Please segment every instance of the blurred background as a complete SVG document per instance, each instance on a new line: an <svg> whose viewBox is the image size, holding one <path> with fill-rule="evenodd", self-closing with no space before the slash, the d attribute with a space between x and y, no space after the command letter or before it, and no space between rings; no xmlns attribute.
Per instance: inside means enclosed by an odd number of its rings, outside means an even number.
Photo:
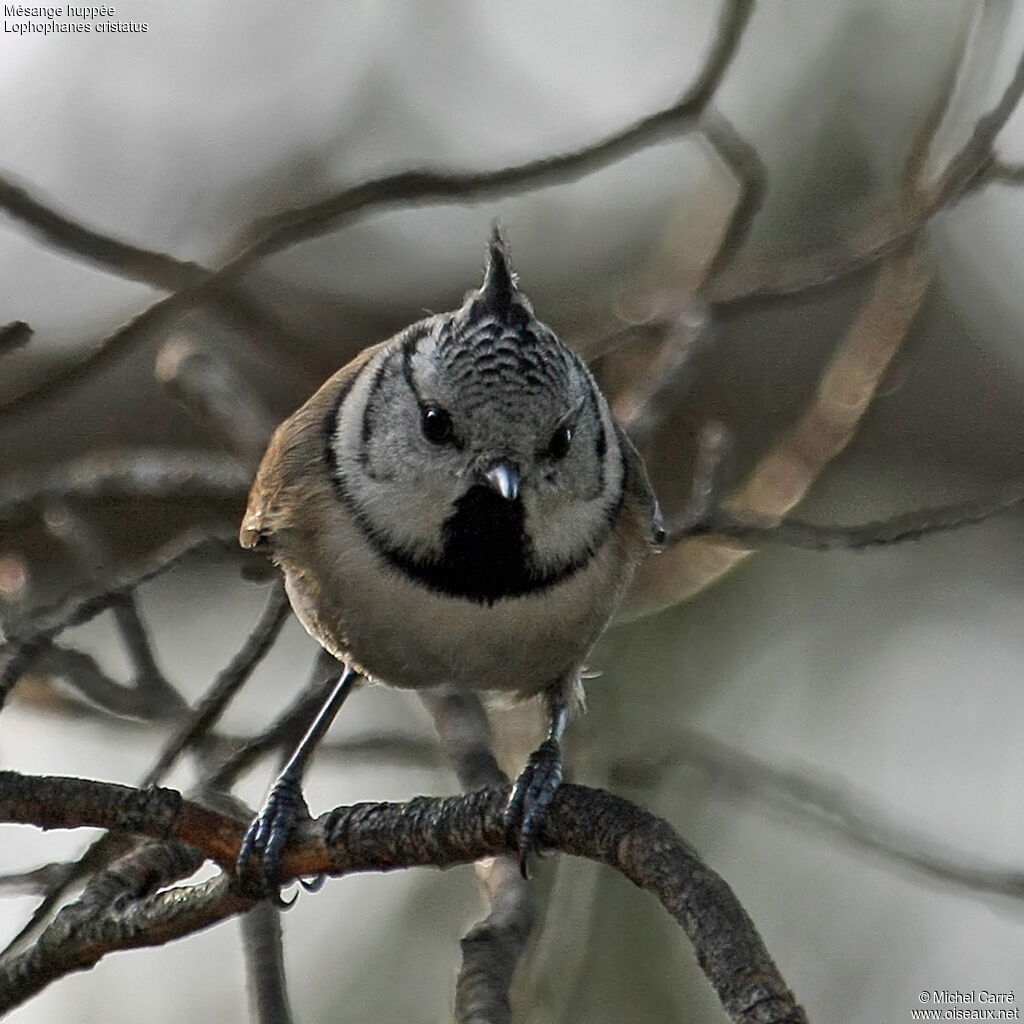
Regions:
<svg viewBox="0 0 1024 1024"><path fill-rule="evenodd" d="M35 337L0 360L0 495L74 459L157 448L187 453L224 451L217 425L191 416L154 370L169 341L198 347L239 376L279 421L354 353L431 310L451 308L479 280L490 222L502 220L522 285L543 320L595 358L617 331L640 341L597 365L614 399L658 357L655 313L705 325L688 346L686 377L643 442L657 489L671 510L684 500L700 427L720 419L735 437L735 479L741 479L813 402L818 378L869 295L877 264L827 283L822 261L807 260L817 286L763 301L712 302L820 251L834 254L826 270L852 268L866 229L904 208L900 168L939 105L925 173L936 176L1002 94L1024 49L1024 6L975 0L764 0L755 11L711 106L763 165L761 207L726 268L702 289L702 274L735 213L741 182L704 135L677 135L573 182L470 204L387 209L261 260L240 283L273 321L253 324L206 303L150 331L71 385L30 403L18 400L165 293L67 256L5 216L0 224L0 322L27 321ZM912 868L870 845L873 836L905 831L912 849L970 868L1019 867L1024 846L1021 515L1017 514L916 544L858 554L765 549L689 600L651 599L671 607L611 630L595 653L587 713L570 728L571 778L627 795L669 820L733 886L811 1019L862 1024L909 1020L922 989L1020 989L1021 901ZM715 34L721 2L471 3L185 0L173 5L137 0L117 7L117 19L147 23L146 34L1 37L0 172L87 226L210 267L239 249L254 221L384 172L422 166L486 170L583 146L675 101L699 73ZM932 283L849 448L814 478L800 518L852 523L986 494L1024 478L1024 189L996 181L937 213L925 231ZM485 911L472 868L334 880L282 918L296 1020L448 1020L461 936ZM653 900L598 866L551 857L538 874L546 910L514 992L522 1021L608 1022L725 1019L678 928ZM111 955L90 972L62 980L10 1016L14 1022L249 1019L237 921L162 948ZM22 682L0 720L0 764L23 771L137 783L156 755L168 726L103 715L58 679L37 675ZM186 566L139 591L158 663L187 700L195 701L245 638L266 596L230 562ZM321 755L306 784L313 812L346 802L455 792L455 778L423 752L432 725L415 697L374 688L356 694L330 734L335 746L368 733L408 739L408 757ZM215 493L190 485L158 499L106 494L74 504L100 539L103 571L123 571L183 529L238 524L245 485ZM0 612L8 623L90 581L53 529L53 507L30 502L0 519ZM294 620L222 723L227 734L256 732L296 696L316 651ZM2 874L77 855L89 836L0 829ZM132 670L107 615L63 637L121 680ZM838 835L799 798L807 781L857 800L871 821ZM494 716L507 769L514 774L542 728L536 708ZM0 941L19 931L36 899L14 894L0 902ZM1024 111L1001 131L996 151L1007 164L1024 161ZM260 803L274 765L264 760L236 790L251 805ZM186 763L168 781L186 788L193 777Z"/></svg>

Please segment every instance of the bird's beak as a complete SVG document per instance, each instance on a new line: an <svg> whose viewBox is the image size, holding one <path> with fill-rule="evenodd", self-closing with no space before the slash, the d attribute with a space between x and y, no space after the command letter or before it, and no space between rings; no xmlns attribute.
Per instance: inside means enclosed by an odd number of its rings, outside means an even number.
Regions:
<svg viewBox="0 0 1024 1024"><path fill-rule="evenodd" d="M519 472L515 465L506 460L500 460L492 465L482 476L488 485L500 494L504 499L512 501L518 497L520 482Z"/></svg>

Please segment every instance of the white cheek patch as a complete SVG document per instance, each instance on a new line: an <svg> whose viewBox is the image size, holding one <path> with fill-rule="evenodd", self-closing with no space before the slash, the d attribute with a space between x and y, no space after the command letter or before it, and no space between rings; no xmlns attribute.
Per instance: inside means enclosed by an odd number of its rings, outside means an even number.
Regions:
<svg viewBox="0 0 1024 1024"><path fill-rule="evenodd" d="M364 425L367 409L379 387L400 389L406 387L402 378L400 346L388 346L363 368L336 415L330 444L340 484L351 510L369 532L400 547L423 552L431 550L438 544L447 496L431 501L424 501L423 487L414 466L406 465L401 451L394 451L394 464L379 467L380 472L374 473L361 460L366 448ZM389 424L377 423L378 432L389 429Z"/></svg>
<svg viewBox="0 0 1024 1024"><path fill-rule="evenodd" d="M596 405L605 436L605 448L601 464L602 489L590 499L556 502L534 511L527 521L535 556L543 569L574 561L597 550L606 538L621 503L625 478L623 455L608 405L598 394Z"/></svg>

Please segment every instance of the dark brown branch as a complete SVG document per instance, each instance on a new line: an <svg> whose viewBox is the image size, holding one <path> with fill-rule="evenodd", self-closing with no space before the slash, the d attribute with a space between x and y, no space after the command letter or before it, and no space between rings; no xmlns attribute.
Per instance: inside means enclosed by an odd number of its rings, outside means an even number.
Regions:
<svg viewBox="0 0 1024 1024"><path fill-rule="evenodd" d="M797 1024L806 1020L732 891L664 822L630 803L601 791L568 784L560 787L540 836L542 846L606 863L660 900L693 941L698 959L730 1019L745 1024ZM389 870L418 866L448 867L515 851L515 840L507 834L504 818L508 789L487 789L457 798L417 798L404 804L374 803L337 808L299 830L284 859L284 877ZM222 865L233 866L247 823L201 808L168 789L135 790L125 787L70 778L32 778L4 771L0 775L0 820L53 828L91 827L112 828L192 846ZM213 882L144 898L132 905L132 920L116 917L117 928L107 928L105 945L89 931L87 952L74 932L56 950L45 951L29 992L24 980L14 999L9 962L0 965L0 1010L9 1008L61 974L87 966L114 949L162 943L236 913L250 905L232 892L223 877Z"/></svg>

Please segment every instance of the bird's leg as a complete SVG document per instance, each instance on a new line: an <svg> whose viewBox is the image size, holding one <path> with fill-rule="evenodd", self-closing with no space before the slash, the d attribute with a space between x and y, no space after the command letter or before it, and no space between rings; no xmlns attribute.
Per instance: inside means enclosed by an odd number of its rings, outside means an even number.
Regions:
<svg viewBox="0 0 1024 1024"><path fill-rule="evenodd" d="M293 901L284 901L280 895L281 858L286 842L297 824L309 815L302 791L302 781L308 763L316 746L328 729L358 680L357 674L345 666L333 690L277 778L261 810L250 826L240 849L236 865L236 872L244 891L271 899L280 907L290 906ZM320 888L322 876L311 883L301 883L308 889ZM254 872L252 861L254 855L259 859L258 876Z"/></svg>
<svg viewBox="0 0 1024 1024"><path fill-rule="evenodd" d="M561 741L568 721L568 705L562 686L552 686L544 693L549 713L549 730L546 738L530 757L512 790L506 812L507 827L518 830L520 868L523 878L528 877L528 858L533 849L536 837L562 779Z"/></svg>

